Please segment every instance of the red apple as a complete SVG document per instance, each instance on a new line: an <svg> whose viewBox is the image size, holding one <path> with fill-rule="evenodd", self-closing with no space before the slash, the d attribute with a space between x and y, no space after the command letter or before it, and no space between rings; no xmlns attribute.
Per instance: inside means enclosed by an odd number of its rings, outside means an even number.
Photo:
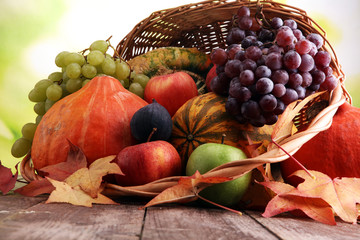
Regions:
<svg viewBox="0 0 360 240"><path fill-rule="evenodd" d="M144 98L149 104L154 99L161 105L167 109L172 117L178 109L187 101L192 98L198 95L198 91L195 82L189 74L180 71L174 73L152 77L147 84L145 88L144 94Z"/></svg>
<svg viewBox="0 0 360 240"><path fill-rule="evenodd" d="M124 186L142 185L165 177L180 175L182 169L180 156L174 147L166 141L159 140L139 144L127 147L120 151L120 152L117 156L116 161L122 171L125 175L124 176L116 175L117 184Z"/></svg>
<svg viewBox="0 0 360 240"><path fill-rule="evenodd" d="M216 72L216 65L214 65L209 71L206 77L206 87L209 92L213 91L211 89L211 80L217 75Z"/></svg>
<svg viewBox="0 0 360 240"><path fill-rule="evenodd" d="M309 170L314 170L322 172L332 178L339 177L360 177L360 133L360 109L353 106L346 102L339 107L333 118L332 124L330 128L318 134L302 146L294 155L295 158ZM280 163L282 175L285 181L293 185L296 185L303 181L297 177L290 177L291 174L297 170L301 170L300 166L290 159L288 159Z"/></svg>

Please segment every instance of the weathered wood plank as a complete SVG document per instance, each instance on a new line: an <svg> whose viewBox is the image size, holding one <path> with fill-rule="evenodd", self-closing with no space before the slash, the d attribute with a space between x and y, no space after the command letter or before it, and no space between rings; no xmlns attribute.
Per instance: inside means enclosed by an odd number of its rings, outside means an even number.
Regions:
<svg viewBox="0 0 360 240"><path fill-rule="evenodd" d="M24 197L20 195L16 194L7 194L9 195L1 196L0 199L0 221L7 217L20 211L28 208L41 202L46 198L42 197Z"/></svg>
<svg viewBox="0 0 360 240"><path fill-rule="evenodd" d="M198 240L207 239L301 239L316 239L325 240L332 239L356 240L360 239L360 226L337 221L338 226L329 226L307 218L299 218L286 214L270 218L261 217L261 212L247 211L241 216L225 210L213 208L204 208L197 206L168 205L148 208L146 211L137 209L145 203L122 199L122 205L95 205L91 208L62 204L44 204L45 197L38 197L32 198L14 195L0 196L0 239L56 239L74 239L78 240L87 239L140 239L144 240L153 239L194 239Z"/></svg>
<svg viewBox="0 0 360 240"><path fill-rule="evenodd" d="M245 212L248 214L277 235L283 239L292 240L311 240L315 239L320 240L360 240L360 224L355 224L345 223L337 219L337 226L332 226L328 225L317 222L309 218L303 218L295 217L289 214L284 214L280 215L270 218L266 218L262 217L260 212L250 211Z"/></svg>
<svg viewBox="0 0 360 240"><path fill-rule="evenodd" d="M0 233L1 239L23 240L30 239L65 239L69 240L114 239L139 239L145 210L139 210L137 205L128 204L118 205L95 205L91 208L89 208L67 204L50 204L40 203L25 210L5 218L0 224Z"/></svg>
<svg viewBox="0 0 360 240"><path fill-rule="evenodd" d="M224 239L265 239L269 240L278 238L264 228L250 217L246 215L241 216L225 210L212 208L208 208L172 206L166 207L152 207L147 210L145 223L142 238L143 240L154 239L160 240L162 239L166 240L170 239L174 240L193 239L199 240Z"/></svg>

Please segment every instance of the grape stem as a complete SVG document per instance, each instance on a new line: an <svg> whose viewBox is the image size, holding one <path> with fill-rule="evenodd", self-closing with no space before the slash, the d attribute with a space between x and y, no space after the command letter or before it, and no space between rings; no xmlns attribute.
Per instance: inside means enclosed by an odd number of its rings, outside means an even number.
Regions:
<svg viewBox="0 0 360 240"><path fill-rule="evenodd" d="M280 149L286 153L293 161L296 161L294 162L307 173L311 178L315 179L316 177L302 164L294 157L290 154L277 143L272 139L271 141Z"/></svg>
<svg viewBox="0 0 360 240"><path fill-rule="evenodd" d="M54 81L54 83L58 83L56 84L61 85L63 81L63 79L58 80L60 81Z"/></svg>
<svg viewBox="0 0 360 240"><path fill-rule="evenodd" d="M257 0L257 7L255 15L255 19L257 23L261 26L265 28L271 29L271 24L269 23L264 15L263 10L263 6L260 2L260 0Z"/></svg>
<svg viewBox="0 0 360 240"><path fill-rule="evenodd" d="M109 45L108 47L112 48L114 52L114 59L117 58L124 62L128 65L130 70L132 71L131 65L123 58L121 57L114 46L112 46L109 40L110 40L112 36L111 36L105 41L107 41ZM131 81L130 76L129 74L128 80L129 78L129 82Z"/></svg>
<svg viewBox="0 0 360 240"><path fill-rule="evenodd" d="M109 43L110 43L110 38L111 40L112 36L111 34L109 38L108 36L108 39L104 40Z"/></svg>
<svg viewBox="0 0 360 240"><path fill-rule="evenodd" d="M87 51L91 48L87 48L79 52L80 54L84 55L86 51Z"/></svg>
<svg viewBox="0 0 360 240"><path fill-rule="evenodd" d="M116 57L125 62L129 65L130 69L131 67L126 61L126 60L121 57L118 52L117 52L115 47L111 45L110 40L112 38L112 34L107 40L106 38L106 42L108 42L109 46L107 46L113 49L115 57Z"/></svg>
<svg viewBox="0 0 360 240"><path fill-rule="evenodd" d="M114 54L116 58L118 58L123 61L126 62L122 57L121 59L121 57L117 51L116 51L115 47L113 47L110 43L109 41L108 44L109 42L109 47L113 49L114 50Z"/></svg>
<svg viewBox="0 0 360 240"><path fill-rule="evenodd" d="M113 58L115 58L113 59L117 58L126 63L129 67L130 71L132 71L131 65L123 58L121 57L115 47L111 45L110 40L112 38L112 34L107 40L106 38L106 42L108 42L109 46L107 46L111 48L112 50L113 48L114 54ZM129 78L129 83L131 83L131 80L130 75L129 73L128 80Z"/></svg>

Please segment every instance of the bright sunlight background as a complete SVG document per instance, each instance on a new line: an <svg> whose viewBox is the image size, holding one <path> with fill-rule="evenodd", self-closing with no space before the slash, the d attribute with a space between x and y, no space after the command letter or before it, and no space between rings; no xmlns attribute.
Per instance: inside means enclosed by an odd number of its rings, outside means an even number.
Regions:
<svg viewBox="0 0 360 240"><path fill-rule="evenodd" d="M36 116L33 110L33 104L27 98L28 93L33 87L36 82L47 77L51 72L59 70L54 63L55 56L62 51L80 51L86 48L94 41L112 36L111 42L114 46L139 22L155 11L159 10L197 2L189 0L178 0L166 1L162 0L140 1L106 0L99 1L87 0L0 0L0 7L0 159L5 166L13 168L20 160L12 157L10 153L11 145L21 134L21 127L28 122L34 122ZM360 24L360 2L356 0L337 1L333 0L282 0L281 2L303 9L318 23L325 29L329 40L336 52L347 78L346 85L352 96L354 105L360 107L360 99L357 95L360 90L360 70L358 60L360 53L360 47L358 43Z"/></svg>

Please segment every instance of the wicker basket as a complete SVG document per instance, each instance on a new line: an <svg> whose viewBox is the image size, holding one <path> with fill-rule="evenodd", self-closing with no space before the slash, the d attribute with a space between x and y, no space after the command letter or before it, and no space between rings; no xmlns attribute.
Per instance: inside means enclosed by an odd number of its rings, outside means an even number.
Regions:
<svg viewBox="0 0 360 240"><path fill-rule="evenodd" d="M222 0L218 1L206 1L158 11L153 13L147 18L138 23L132 30L118 45L116 49L120 56L127 60L153 49L170 46L185 47L195 47L204 53L209 53L215 48L226 48L225 39L233 23L232 19L239 7L246 6L250 8L252 16L256 15L263 20L278 16L284 19L291 18L297 22L299 28L306 35L310 33L318 33L324 38L325 42L323 49L331 53L332 57L331 65L335 75L339 78L340 84L332 93L323 94L303 106L293 120L298 129L303 129L292 136L277 140L281 147L292 155L305 143L321 131L325 130L331 126L333 116L336 112L338 107L346 101L351 102L351 98L344 86L345 75L342 71L333 48L326 38L326 33L319 25L310 18L304 10L287 5L268 0L246 1L239 1ZM252 168L268 163L275 163L287 159L288 155L273 144L267 152L259 156L243 161L233 162L219 167L206 174L206 176L224 176L237 177ZM125 187L109 184L106 190L108 194L123 195L155 196L163 190L177 183L179 177L170 177L141 186ZM314 104L324 99L329 100L329 105L313 118L309 119L307 112Z"/></svg>
<svg viewBox="0 0 360 240"><path fill-rule="evenodd" d="M299 28L306 35L310 33L317 33L324 37L325 43L322 49L332 53L332 59L331 66L335 75L339 78L343 92L349 102L351 102L351 98L344 86L345 76L341 68L334 50L326 38L326 33L318 24L309 17L305 11L295 7L283 4L270 0L258 0L254 1L238 0L236 1L224 0L219 1L205 1L197 3L185 5L174 8L162 10L153 13L147 18L138 23L124 38L117 46L116 50L121 58L128 60L153 49L170 46L181 47L194 47L205 53L209 53L215 48L226 48L225 40L229 30L233 24L232 20L239 7L246 6L250 8L252 15L262 19L270 19L276 16L282 17L283 19L292 18L297 22ZM305 127L309 123L304 114L297 116L295 120L298 127Z"/></svg>
<svg viewBox="0 0 360 240"><path fill-rule="evenodd" d="M294 19L305 35L312 32L318 33L323 36L325 43L322 48L332 54L331 66L340 83L338 87L330 93L324 94L312 100L300 109L299 112L293 120L298 128L303 130L283 139L278 139L278 143L289 153L293 154L305 143L321 131L325 130L331 126L333 116L336 112L338 107L346 101L351 102L351 98L344 86L345 77L338 62L335 52L327 40L325 31L308 16L303 10L287 5L268 0L246 1L216 0L218 1L206 1L158 11L153 13L147 18L138 23L132 30L117 46L116 50L123 59L128 60L136 56L147 52L153 49L170 46L185 47L195 47L208 54L215 48L226 48L225 40L229 30L233 24L232 19L239 7L246 6L250 8L252 14L264 19L270 19L275 16ZM287 159L288 155L273 145L267 152L259 156L242 161L237 161L225 164L209 172L205 176L223 176L238 177L245 172L262 165L279 162ZM104 193L109 195L154 197L165 189L177 183L179 177L169 177L142 186L124 187L108 183ZM322 110L313 118L309 120L306 113L310 106L324 98L329 101L329 105ZM38 178L34 170L30 165L30 159L26 156L21 165L21 172L26 180L31 181Z"/></svg>

